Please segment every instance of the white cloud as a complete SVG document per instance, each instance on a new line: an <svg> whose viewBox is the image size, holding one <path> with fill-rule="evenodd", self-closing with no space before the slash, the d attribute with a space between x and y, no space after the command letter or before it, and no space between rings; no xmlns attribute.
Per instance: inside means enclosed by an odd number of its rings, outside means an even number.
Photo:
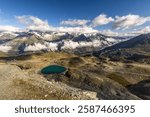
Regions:
<svg viewBox="0 0 150 117"><path fill-rule="evenodd" d="M57 27L56 30L60 32L66 32L75 33L73 32L78 33L92 33L99 32L99 31L94 29L90 27L84 26L86 27Z"/></svg>
<svg viewBox="0 0 150 117"><path fill-rule="evenodd" d="M118 36L120 34L117 32L115 32L109 29L107 30L100 31L102 34L110 36Z"/></svg>
<svg viewBox="0 0 150 117"><path fill-rule="evenodd" d="M75 42L71 40L66 40L68 41L64 41L64 47L63 45L62 49L75 49L79 47L99 47L101 45L101 41L97 40L93 40L90 42L78 42L80 43L76 42Z"/></svg>
<svg viewBox="0 0 150 117"><path fill-rule="evenodd" d="M36 51L45 50L49 50L54 51L58 49L57 45L58 47L58 44L56 43L51 43L45 42L44 44L38 43L33 44L35 45L30 45L25 47L24 51Z"/></svg>
<svg viewBox="0 0 150 117"><path fill-rule="evenodd" d="M106 38L107 41L111 42L116 43L116 39L112 38Z"/></svg>
<svg viewBox="0 0 150 117"><path fill-rule="evenodd" d="M11 48L10 46L0 45L0 51L5 52L7 52L12 49Z"/></svg>
<svg viewBox="0 0 150 117"><path fill-rule="evenodd" d="M74 42L71 40L67 41L64 41L64 47L63 45L62 49L74 49L78 47L79 47L79 43L78 42Z"/></svg>
<svg viewBox="0 0 150 117"><path fill-rule="evenodd" d="M139 26L145 23L150 21L150 17L141 17L138 15L134 15L130 14L128 15L119 17L119 16L114 17L116 18L116 19L113 25L113 28L118 29L126 29L131 28L137 26Z"/></svg>
<svg viewBox="0 0 150 117"><path fill-rule="evenodd" d="M100 15L93 19L92 24L93 27L104 25L109 23L115 20L111 17L107 17L107 15L105 14L100 14Z"/></svg>
<svg viewBox="0 0 150 117"><path fill-rule="evenodd" d="M55 51L58 50L58 44L57 43L53 43L49 42L51 43L46 42L45 44L47 48L47 50Z"/></svg>
<svg viewBox="0 0 150 117"><path fill-rule="evenodd" d="M101 33L108 36L136 36L140 34L135 32L137 31L133 32L134 31L126 32L119 32L113 31L109 29L107 30L100 31L100 33Z"/></svg>
<svg viewBox="0 0 150 117"><path fill-rule="evenodd" d="M36 17L32 16L19 16L15 17L17 18L19 22L25 25L27 30L34 30L47 31L51 31L66 32L75 32L88 33L97 32L97 30L94 30L94 29L90 27L84 26L80 27L82 26L68 27L53 27L48 24L47 20L44 21ZM72 24L73 25L83 25L87 23L88 21L89 20L72 20L73 21ZM70 21L70 25L71 25L71 19ZM62 22L65 23L67 24L67 22ZM69 20L68 23L69 25Z"/></svg>
<svg viewBox="0 0 150 117"><path fill-rule="evenodd" d="M137 34L143 34L150 33L150 26L146 26L146 27L140 29L136 29L130 33Z"/></svg>
<svg viewBox="0 0 150 117"><path fill-rule="evenodd" d="M1 25L0 26L0 31L4 32L2 31L8 31L12 32L19 31L19 28L17 27L12 26L8 25L3 25L5 26Z"/></svg>
<svg viewBox="0 0 150 117"><path fill-rule="evenodd" d="M39 30L44 31L49 30L53 27L50 27L47 20L42 20L37 17L32 16L28 16L24 15L25 16L18 16L16 17L19 22L25 25L27 29L32 30Z"/></svg>
<svg viewBox="0 0 150 117"><path fill-rule="evenodd" d="M115 20L112 18L104 14L101 14L91 21L90 20L72 19L60 22L64 25L69 25L69 27L67 26L54 27L49 25L47 20L43 20L37 17L31 16L27 16L25 15L21 16L17 16L16 18L21 24L25 25L25 29L22 30L34 30L45 31L49 31L63 32L76 33L94 33L99 32L105 35L114 36L131 35L135 35L139 34L146 33L150 32L150 27L148 26L142 29L131 31L127 33L120 32L108 29L109 30L101 30L101 31L94 29L94 27L104 25L110 23L108 22L113 22L113 28L118 29L126 29L142 25L143 24L150 21L150 17L142 17L138 15L134 15L130 14L125 16L117 16L116 15ZM17 27L12 26L8 25L2 26L4 25L0 25L0 31L13 31L11 32L20 31L21 29ZM87 24L88 22L88 26Z"/></svg>
<svg viewBox="0 0 150 117"><path fill-rule="evenodd" d="M138 32L142 34L145 33L150 33L150 26L147 26L137 31Z"/></svg>
<svg viewBox="0 0 150 117"><path fill-rule="evenodd" d="M24 51L32 51L45 50L46 48L46 46L39 43L35 43L34 45L30 45L26 47L25 47Z"/></svg>
<svg viewBox="0 0 150 117"><path fill-rule="evenodd" d="M85 26L89 21L90 23L90 20L86 20L76 19L71 19L62 21L61 22L60 24L63 25L76 26Z"/></svg>

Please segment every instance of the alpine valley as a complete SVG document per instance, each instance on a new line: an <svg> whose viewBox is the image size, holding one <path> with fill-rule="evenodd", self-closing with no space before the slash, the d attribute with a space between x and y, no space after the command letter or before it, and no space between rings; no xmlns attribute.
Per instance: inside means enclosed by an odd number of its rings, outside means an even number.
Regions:
<svg viewBox="0 0 150 117"><path fill-rule="evenodd" d="M44 31L28 30L30 31L18 32L0 32L0 99L79 99L83 100L88 99L92 100L99 99L121 99L119 100L125 99L130 100L150 99L150 34L145 34L134 36L112 36L104 35L100 33L74 33L58 32L50 31L48 32ZM66 72L55 74L42 74L40 70L45 67L50 65L57 65L66 67Z"/></svg>

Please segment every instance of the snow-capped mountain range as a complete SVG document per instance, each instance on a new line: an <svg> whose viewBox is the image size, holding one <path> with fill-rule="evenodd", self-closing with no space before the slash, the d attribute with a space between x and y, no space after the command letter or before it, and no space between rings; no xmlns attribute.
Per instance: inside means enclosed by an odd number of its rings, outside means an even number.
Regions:
<svg viewBox="0 0 150 117"><path fill-rule="evenodd" d="M5 52L11 54L22 54L31 52L44 51L64 51L74 53L81 53L99 50L100 49L113 45L117 43L128 39L132 37L112 37L103 35L99 33L74 33L54 32L45 32L37 31L29 30L31 31L23 32L0 32L0 51Z"/></svg>

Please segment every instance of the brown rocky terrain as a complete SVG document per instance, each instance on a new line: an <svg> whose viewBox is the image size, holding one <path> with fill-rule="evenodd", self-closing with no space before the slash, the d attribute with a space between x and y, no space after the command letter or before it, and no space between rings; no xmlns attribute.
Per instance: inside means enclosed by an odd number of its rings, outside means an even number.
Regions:
<svg viewBox="0 0 150 117"><path fill-rule="evenodd" d="M98 58L91 56L82 57L77 55L64 53L60 52L51 52L47 53L42 53L22 56L16 57L18 56L12 57L0 57L0 78L1 82L0 87L0 99L146 99L142 96L138 95L129 89L136 87L134 85L138 84L138 83L149 79L150 75L150 68L148 64L129 63L115 62L106 60L102 60ZM65 66L68 70L63 74L54 74L44 75L41 73L41 69L48 65L52 65L54 64Z"/></svg>

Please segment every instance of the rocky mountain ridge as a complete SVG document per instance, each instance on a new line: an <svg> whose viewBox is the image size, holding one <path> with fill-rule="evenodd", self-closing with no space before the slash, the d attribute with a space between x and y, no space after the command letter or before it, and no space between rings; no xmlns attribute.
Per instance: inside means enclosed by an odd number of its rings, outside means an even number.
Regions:
<svg viewBox="0 0 150 117"><path fill-rule="evenodd" d="M30 31L26 32L17 32L11 33L7 32L0 33L0 51L7 52L10 54L22 54L35 52L42 51L63 51L73 53L77 53L77 54L81 53L85 53L95 51L112 45L125 40L129 38L130 37L112 37L103 35L99 33L89 33L85 34L77 33L73 33L53 32L45 32L33 31Z"/></svg>

